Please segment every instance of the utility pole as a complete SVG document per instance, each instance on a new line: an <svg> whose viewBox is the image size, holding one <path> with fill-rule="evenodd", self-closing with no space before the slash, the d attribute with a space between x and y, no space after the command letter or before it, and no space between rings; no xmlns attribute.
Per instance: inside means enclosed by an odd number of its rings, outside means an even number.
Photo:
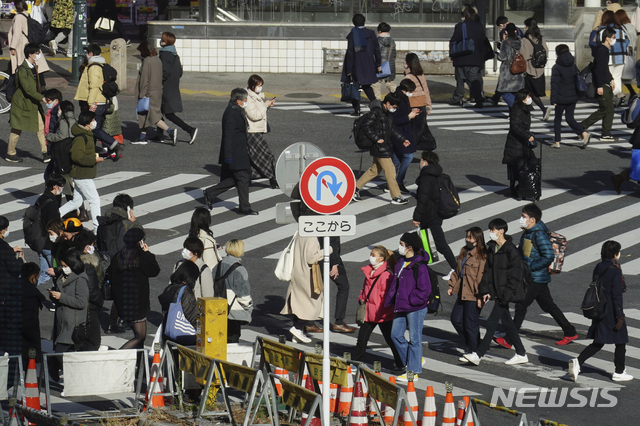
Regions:
<svg viewBox="0 0 640 426"><path fill-rule="evenodd" d="M69 83L70 86L78 86L80 77L79 69L84 59L84 47L87 43L87 33L86 10L86 0L73 0L75 17L73 26L72 55L72 73L71 80Z"/></svg>

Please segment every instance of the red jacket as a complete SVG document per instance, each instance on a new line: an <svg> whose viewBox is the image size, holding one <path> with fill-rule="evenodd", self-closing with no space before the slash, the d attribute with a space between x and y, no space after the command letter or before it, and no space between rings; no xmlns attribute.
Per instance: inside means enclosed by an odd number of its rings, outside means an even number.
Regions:
<svg viewBox="0 0 640 426"><path fill-rule="evenodd" d="M389 307L384 307L384 301L388 291L391 282L393 278L393 274L387 270L387 263L383 262L375 271L371 265L367 265L361 268L365 276L364 284L359 296L359 300L364 301L369 292L376 277L380 276L375 285L367 302L367 309L366 322L378 323L392 321L394 317L393 305ZM374 271L373 276L370 274Z"/></svg>

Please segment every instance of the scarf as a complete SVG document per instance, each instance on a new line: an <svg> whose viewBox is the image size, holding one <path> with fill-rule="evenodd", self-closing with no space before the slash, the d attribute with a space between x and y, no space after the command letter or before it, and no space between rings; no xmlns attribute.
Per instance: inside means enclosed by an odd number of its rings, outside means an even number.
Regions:
<svg viewBox="0 0 640 426"><path fill-rule="evenodd" d="M352 30L354 45L355 52L362 52L366 51L366 47L367 43L366 40L366 36L364 32L364 27L356 27Z"/></svg>
<svg viewBox="0 0 640 426"><path fill-rule="evenodd" d="M622 292L625 293L627 288L626 285L625 279L623 273L622 276ZM614 257L613 262L614 266L621 270L621 267L617 260Z"/></svg>
<svg viewBox="0 0 640 426"><path fill-rule="evenodd" d="M166 46L162 47L160 51L162 51L171 52L172 54L177 56L177 52L175 46L176 45L164 45Z"/></svg>

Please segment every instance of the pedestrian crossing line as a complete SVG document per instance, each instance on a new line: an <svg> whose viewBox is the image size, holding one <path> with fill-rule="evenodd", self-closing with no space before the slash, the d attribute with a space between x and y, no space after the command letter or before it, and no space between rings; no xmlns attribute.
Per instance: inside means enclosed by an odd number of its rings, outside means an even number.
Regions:
<svg viewBox="0 0 640 426"><path fill-rule="evenodd" d="M626 345L625 357L633 359L640 360L640 349L629 345ZM613 354L615 350L615 345L605 345L600 351ZM594 342L592 340L573 340L572 344L574 343L583 346L587 346Z"/></svg>
<svg viewBox="0 0 640 426"><path fill-rule="evenodd" d="M578 314L574 312L563 312L568 321L575 325L578 324L583 326L590 327L592 323L592 320L585 318L582 314ZM640 328L632 327L627 324L628 336L631 338L640 339ZM540 314L545 317L551 318L551 314ZM640 378L640 370L635 374ZM584 287L586 290L587 283L585 283ZM579 296L582 297L582 294Z"/></svg>
<svg viewBox="0 0 640 426"><path fill-rule="evenodd" d="M510 198L508 199L489 204L458 215L451 219L444 221L442 227L444 232L446 232L463 227L467 227L497 216L503 216L506 212L517 208L527 203L526 201L520 201ZM343 261L359 262L367 258L372 247L378 245L382 245L386 247L395 247L399 240L402 234L397 236L374 244L370 244L365 247L346 254L342 257ZM569 191L569 189L550 188L543 190L543 194L546 199L557 196Z"/></svg>
<svg viewBox="0 0 640 426"><path fill-rule="evenodd" d="M30 169L30 167L18 167L4 166L0 166L0 176L17 172L24 171Z"/></svg>
<svg viewBox="0 0 640 426"><path fill-rule="evenodd" d="M97 189L99 189L137 177L148 174L147 172L118 172L94 178L94 182ZM37 199L43 194L38 192L38 194L7 202L0 204L0 215L6 215L18 211L24 210L29 206L34 204ZM41 186L41 189L45 188L42 173L31 177L37 178L36 186ZM36 185L31 186L24 189L26 189Z"/></svg>
<svg viewBox="0 0 640 426"><path fill-rule="evenodd" d="M29 176L9 181L5 183L0 184L0 195L10 194L16 192L20 191L39 185L44 186L44 182L43 173L41 172L34 175Z"/></svg>
<svg viewBox="0 0 640 426"><path fill-rule="evenodd" d="M125 193L129 195L133 198L150 194L156 192L182 186L209 176L204 174L177 174L140 186L130 187L125 190L121 190L104 195L100 197L101 202L101 206L108 206L112 204L113 200L118 194Z"/></svg>
<svg viewBox="0 0 640 426"><path fill-rule="evenodd" d="M611 236L602 240L598 243L590 246L573 254L566 256L563 268L563 271L571 271L588 264L593 263L600 260L600 250L601 246L605 241L614 240L621 244L621 246L626 248L637 245L640 240L640 227L622 234ZM615 223L605 221L600 218L595 218L588 222L602 220L599 224L596 229L587 229L584 233L592 233L600 229L611 226ZM569 241L572 237L562 230L557 232L565 236ZM634 216L640 215L640 209L636 207ZM628 208L611 213L615 213L622 214ZM584 226L588 226L585 222Z"/></svg>
<svg viewBox="0 0 640 426"><path fill-rule="evenodd" d="M625 318L628 318L636 320L640 320L640 309L628 308L630 309L624 309ZM623 272L624 274L624 270L623 268Z"/></svg>
<svg viewBox="0 0 640 426"><path fill-rule="evenodd" d="M639 275L640 273L640 259L636 259L631 261L621 264L621 267L624 275ZM640 319L640 315L639 317L636 319Z"/></svg>

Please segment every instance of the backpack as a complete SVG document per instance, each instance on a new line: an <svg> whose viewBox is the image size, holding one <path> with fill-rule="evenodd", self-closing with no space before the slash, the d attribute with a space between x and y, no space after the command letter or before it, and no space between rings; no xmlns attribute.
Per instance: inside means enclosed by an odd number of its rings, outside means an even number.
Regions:
<svg viewBox="0 0 640 426"><path fill-rule="evenodd" d="M428 262L424 261L420 261L413 264L412 268L414 279L417 282L419 271L419 266L423 264L428 267L427 268L431 285L431 292L428 298L427 312L436 315L442 306L440 305L441 299L440 290L438 284L438 277L436 273L428 266Z"/></svg>
<svg viewBox="0 0 640 426"><path fill-rule="evenodd" d="M234 270L242 265L238 262L234 263L225 273L225 274L221 276L221 268L222 262L219 262L216 268L216 273L214 279L214 297L226 298L226 280Z"/></svg>
<svg viewBox="0 0 640 426"><path fill-rule="evenodd" d="M593 64L591 61L584 69L580 71L579 75L583 78L587 86L585 93L585 97L589 99L594 99L596 94L596 89L593 80Z"/></svg>
<svg viewBox="0 0 640 426"><path fill-rule="evenodd" d="M51 149L51 156L54 164L55 172L62 175L71 173L71 161L70 152L74 138L70 137L54 143L50 143ZM85 134L80 134L84 139L86 145L87 139Z"/></svg>
<svg viewBox="0 0 640 426"><path fill-rule="evenodd" d="M518 48L518 50L515 50L515 54L510 64L510 72L513 74L520 74L526 71L526 61L523 56ZM508 43L513 47L509 41L507 40Z"/></svg>
<svg viewBox="0 0 640 426"><path fill-rule="evenodd" d="M597 275L593 279L593 280L589 285L586 291L581 305L581 309L585 318L596 320L600 320L604 318L607 312L607 298L601 278L601 276ZM605 272L611 267L614 265L610 265L605 270Z"/></svg>
<svg viewBox="0 0 640 426"><path fill-rule="evenodd" d="M101 67L103 76L103 84L101 90L102 93L105 98L110 99L117 95L119 92L119 88L116 82L117 76L117 71L111 65L107 64L91 63L88 68L92 66L97 65Z"/></svg>
<svg viewBox="0 0 640 426"><path fill-rule="evenodd" d="M554 261L550 264L548 269L550 274L559 274L561 271L563 265L567 241L566 237L554 232L548 231L544 233L548 236L554 251ZM538 250L537 243L536 245L535 240L532 235L532 243L536 250ZM543 231L535 231L538 232L545 232Z"/></svg>
<svg viewBox="0 0 640 426"><path fill-rule="evenodd" d="M626 125L629 128L636 128L640 126L640 98L634 98L629 107L623 111L621 118L622 123Z"/></svg>
<svg viewBox="0 0 640 426"><path fill-rule="evenodd" d="M440 218L445 219L451 218L457 214L460 208L460 200L458 192L449 175L443 173L437 178L439 187L440 201L437 214Z"/></svg>
<svg viewBox="0 0 640 426"><path fill-rule="evenodd" d="M28 34L23 34L27 39L29 43L34 43L39 45L45 43L46 39L46 33L43 27L39 22L27 15L23 15L27 18Z"/></svg>
<svg viewBox="0 0 640 426"><path fill-rule="evenodd" d="M353 136L357 147L362 150L368 150L373 147L373 143L369 137L367 137L363 130L363 125L365 121L372 112L371 111L359 117L354 120L352 131Z"/></svg>
<svg viewBox="0 0 640 426"><path fill-rule="evenodd" d="M16 72L10 75L7 81L5 89L5 96L8 102L11 102L12 98L15 93L17 89L16 81L17 71L16 69Z"/></svg>
<svg viewBox="0 0 640 426"><path fill-rule="evenodd" d="M39 253L43 250L48 239L48 235L45 231L45 225L42 221L42 209L47 203L54 201L48 197L40 207L37 202L34 205L27 208L23 217L23 230L25 243L34 251Z"/></svg>
<svg viewBox="0 0 640 426"><path fill-rule="evenodd" d="M108 253L109 257L113 257L123 248L124 244L123 237L124 239L125 229L123 219L119 217L103 216L98 216L97 219L99 224L96 237L96 248L101 252Z"/></svg>
<svg viewBox="0 0 640 426"><path fill-rule="evenodd" d="M547 62L547 52L544 47L542 43L542 38L541 36L537 43L535 43L528 37L524 38L529 41L532 45L534 49L532 55L531 59L531 63L534 68L544 68Z"/></svg>

